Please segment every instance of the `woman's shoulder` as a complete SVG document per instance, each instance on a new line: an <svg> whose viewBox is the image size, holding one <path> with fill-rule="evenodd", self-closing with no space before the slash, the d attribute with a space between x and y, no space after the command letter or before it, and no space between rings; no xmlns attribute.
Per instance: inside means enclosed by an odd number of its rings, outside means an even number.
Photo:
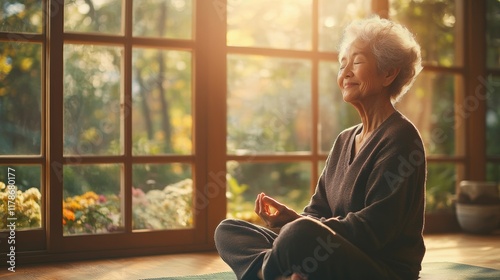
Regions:
<svg viewBox="0 0 500 280"><path fill-rule="evenodd" d="M387 138L388 140L401 143L416 144L419 146L423 145L423 143L421 135L414 123L401 113L397 110L390 118L381 132L383 138Z"/></svg>
<svg viewBox="0 0 500 280"><path fill-rule="evenodd" d="M352 135L357 133L361 128L362 124L360 123L355 125L354 125L345 129L339 133L338 138L345 138L349 139Z"/></svg>
<svg viewBox="0 0 500 280"><path fill-rule="evenodd" d="M385 128L386 133L390 133L399 132L396 134L407 133L411 135L414 136L415 134L420 135L420 134L417 128L414 124L413 122L400 112L396 111L388 120L389 121L386 126L386 130Z"/></svg>

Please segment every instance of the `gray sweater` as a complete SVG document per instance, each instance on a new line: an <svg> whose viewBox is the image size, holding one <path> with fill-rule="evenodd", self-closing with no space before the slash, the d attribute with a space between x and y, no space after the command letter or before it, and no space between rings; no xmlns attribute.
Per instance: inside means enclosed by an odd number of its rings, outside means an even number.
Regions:
<svg viewBox="0 0 500 280"><path fill-rule="evenodd" d="M355 135L361 132L362 125L360 124L344 131L338 136L328 157L325 167L317 185L316 190L303 214L319 219L326 225L371 256L374 260L384 263L403 279L417 279L425 251L425 247L422 234L424 218L426 168L425 153L420 135L414 125L399 112L395 112L376 129L355 157L353 155Z"/></svg>

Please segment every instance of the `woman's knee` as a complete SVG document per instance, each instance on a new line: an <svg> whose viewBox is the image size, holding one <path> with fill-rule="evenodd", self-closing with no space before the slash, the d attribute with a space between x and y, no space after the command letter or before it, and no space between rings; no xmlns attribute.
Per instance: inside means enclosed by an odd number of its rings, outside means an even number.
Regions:
<svg viewBox="0 0 500 280"><path fill-rule="evenodd" d="M217 246L225 241L227 241L227 238L230 238L234 231L234 227L238 224L239 220L230 219L226 219L222 221L221 221L217 227L216 228L214 234L214 238L216 246Z"/></svg>
<svg viewBox="0 0 500 280"><path fill-rule="evenodd" d="M269 259L266 263L266 269L271 270L267 268L267 264L273 265L279 267L281 272L286 271L289 273L295 272L307 275L311 275L312 279L318 279L313 277L315 275L320 275L325 273L329 273L331 264L332 257L338 250L341 245L335 241L336 234L328 228L327 228L319 222L309 218L301 218L284 226L273 246L273 252L269 254Z"/></svg>

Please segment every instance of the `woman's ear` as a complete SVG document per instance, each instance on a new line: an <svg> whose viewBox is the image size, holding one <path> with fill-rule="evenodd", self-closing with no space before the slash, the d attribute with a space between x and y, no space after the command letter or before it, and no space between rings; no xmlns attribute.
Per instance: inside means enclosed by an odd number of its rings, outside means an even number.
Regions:
<svg viewBox="0 0 500 280"><path fill-rule="evenodd" d="M392 83L397 76L399 74L400 70L399 68L394 68L390 69L384 73L384 80L383 85L387 87L388 86Z"/></svg>

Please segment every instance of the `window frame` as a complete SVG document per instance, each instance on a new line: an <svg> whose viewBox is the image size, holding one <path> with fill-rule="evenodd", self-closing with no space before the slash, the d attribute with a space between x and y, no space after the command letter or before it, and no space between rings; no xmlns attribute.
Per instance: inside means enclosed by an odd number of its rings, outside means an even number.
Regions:
<svg viewBox="0 0 500 280"><path fill-rule="evenodd" d="M39 164L42 168L42 229L17 231L18 240L17 255L28 262L92 258L97 250L102 257L200 250L213 249L213 237L211 233L225 214L225 207L221 206L226 197L221 184L220 172L216 162L209 160L209 155L216 157L213 153L220 154L217 150L208 147L225 147L207 127L208 114L221 114L215 93L225 93L225 83L214 74L216 69L223 58L217 56L225 37L224 17L213 3L208 1L193 1L193 40L132 38L132 19L132 8L133 0L123 0L124 35L110 35L71 33L64 33L64 1L43 0L44 28L42 34L35 35L10 32L0 32L0 38L26 38L26 41L40 43L43 49L42 86L42 150L40 156L0 157L0 164ZM65 43L114 45L123 47L122 68L122 128L124 132L124 154L116 156L63 156L63 78L63 49ZM192 53L192 65L193 151L190 155L132 156L131 90L132 70L132 50L134 46L162 49L186 50ZM63 180L62 168L66 165L102 163L122 165L121 177L124 196L122 203L122 213L125 217L124 232L105 234L64 236L62 222ZM192 175L194 183L193 198L194 226L188 229L147 231L131 229L131 201L132 169L132 165L138 163L189 163L192 167Z"/></svg>

